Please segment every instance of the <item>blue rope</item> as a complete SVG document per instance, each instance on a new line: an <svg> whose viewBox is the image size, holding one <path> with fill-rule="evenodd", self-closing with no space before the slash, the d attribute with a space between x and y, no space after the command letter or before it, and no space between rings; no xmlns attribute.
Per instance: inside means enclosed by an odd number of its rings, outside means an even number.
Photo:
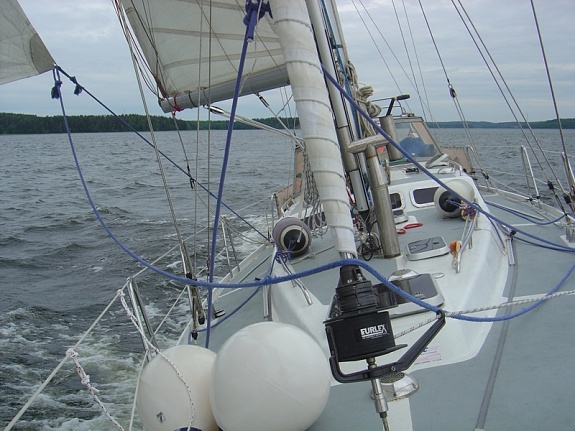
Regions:
<svg viewBox="0 0 575 431"><path fill-rule="evenodd" d="M481 318L469 316L462 315L456 316L449 316L455 319L467 321L472 322L497 322L501 321L510 320L525 314L546 302L546 299L540 299L529 306L522 309L515 313L510 314L498 317L490 318ZM556 293L569 277L575 270L575 263L568 271L561 280L557 283L555 287L548 292L545 297L551 296L552 294Z"/></svg>
<svg viewBox="0 0 575 431"><path fill-rule="evenodd" d="M264 17L266 13L269 13L271 18L273 18L272 14L271 7L268 3L263 2L260 0L246 0L245 7L246 14L244 17L243 22L246 26L245 41L249 42L253 41L255 32L255 28L258 21Z"/></svg>
<svg viewBox="0 0 575 431"><path fill-rule="evenodd" d="M373 275L390 290L396 294L412 302L429 311L437 313L438 308L409 294L387 280L386 278L365 262L357 259L345 259L337 262L330 263L314 269L295 274L291 277L270 277L275 283L279 283L281 279L289 279L302 278L338 267L348 265L356 265L362 267ZM464 315L450 315L449 317L459 320L477 323L488 323L499 322L516 318L525 314L546 302L546 299L542 299L514 313L501 316L491 317L476 317ZM569 277L575 270L575 263L564 276L545 296L546 297L556 293ZM255 296L259 289L256 289L250 296L230 313L224 320L230 317L240 309ZM442 310L448 315L451 313L446 310ZM214 329L221 321L212 326ZM268 284L267 280L264 284Z"/></svg>
<svg viewBox="0 0 575 431"><path fill-rule="evenodd" d="M553 224L558 222L564 218L564 215L559 216L557 219L545 222L541 222L537 220L511 208L506 207L492 202L487 202L487 204L494 207L510 213L518 217L528 221L534 224L542 226Z"/></svg>
<svg viewBox="0 0 575 431"><path fill-rule="evenodd" d="M362 116L373 126L375 130L390 142L397 150L403 154L406 159L417 167L422 172L441 186L452 193L459 199L466 203L468 206L500 224L526 236L541 242L566 251L575 252L575 248L561 245L529 233L523 230L519 229L487 212L474 203L461 196L417 161L413 156L406 151L394 140L377 124L371 118L368 114L364 112L358 104L345 91L339 84L335 78L331 76L327 70L322 66L324 74L348 101L351 105L355 107Z"/></svg>
<svg viewBox="0 0 575 431"><path fill-rule="evenodd" d="M59 78L59 72L55 69L55 85L52 94L59 98L63 115L63 119L77 170L83 187L93 212L104 229L116 244L129 255L145 267L169 279L186 284L192 283L200 287L208 288L210 292L214 288L241 288L258 287L280 283L306 277L346 265L356 265L365 269L373 275L390 290L425 309L435 312L439 309L401 290L365 262L357 259L345 259L329 263L316 268L297 273L280 276L273 276L269 274L262 279L249 282L224 284L194 280L178 276L160 269L149 263L134 253L113 234L101 216L91 196L82 173L72 138L60 90L61 82ZM461 315L451 317L456 319L474 322L492 322L506 320L522 315L540 305L545 300L541 300L514 314L492 318L480 318ZM553 294L559 289L575 269L575 264L561 280L546 296ZM208 328L210 328L211 311L208 315Z"/></svg>
<svg viewBox="0 0 575 431"><path fill-rule="evenodd" d="M548 250L566 253L573 253L573 251L571 250L567 250L564 248L559 248L552 246L539 244L535 242L524 238L516 237L515 239L524 243L537 247Z"/></svg>
<svg viewBox="0 0 575 431"><path fill-rule="evenodd" d="M153 142L151 142L132 126L113 111L84 87L78 83L75 77L71 76L67 73L59 66L55 66L56 69L70 79L76 86L74 94L78 95L83 91L99 104L120 122L139 137L151 147L154 148ZM191 180L212 197L216 198L216 195L209 190L201 183L194 178L183 168L162 151L158 150L161 156L162 156ZM221 204L248 226L260 235L268 241L268 237L261 232L254 226L224 202ZM59 89L62 83L59 80L59 84L53 88L53 94L52 98L60 98L60 93ZM56 88L57 97L54 97L54 92Z"/></svg>
<svg viewBox="0 0 575 431"><path fill-rule="evenodd" d="M243 22L247 24L243 45L237 72L237 76L230 113L228 129L221 172L216 205L212 235L212 246L210 252L210 262L209 281L213 283L213 271L215 264L217 234L224 187L231 145L231 141L237 106L241 88L242 78L248 44L252 40L258 20L264 16L266 12L270 12L269 5L259 1L246 0L246 15ZM208 348L210 339L210 328L213 292L212 288L208 288L208 296L207 325L208 329L206 336L205 347Z"/></svg>
<svg viewBox="0 0 575 431"><path fill-rule="evenodd" d="M202 329L200 329L196 332L205 332L210 331L211 328L216 328L218 325L237 313L241 309L260 291L263 285L259 285L244 301L242 301L239 305L233 309L222 318L212 325ZM272 274L275 262L287 262L289 259L289 254L278 249L268 271L268 277ZM188 344L192 344L193 332L194 331L190 331L188 335Z"/></svg>
<svg viewBox="0 0 575 431"><path fill-rule="evenodd" d="M170 279L187 284L191 282L200 287L208 288L209 293L212 293L212 289L217 287L226 288L238 288L259 287L250 296L231 313L235 313L256 294L260 287L306 277L346 265L356 265L365 269L373 275L390 290L425 309L435 312L439 309L402 290L390 282L386 278L365 262L357 259L344 259L301 272L282 276L272 276L270 272L264 279L251 282L222 284L213 282L213 279L207 282L180 277L162 270L149 263L134 253L113 234L101 216L90 194L82 173L72 138L60 90L61 82L59 78L59 72L55 69L54 75L55 79L55 86L51 94L59 99L63 115L63 119L69 141L76 166L82 185L94 213L103 228L118 245L123 250L137 261L147 268ZM452 316L452 318L474 322L492 322L506 320L520 316L542 304L545 300L540 300L531 306L510 315L491 318L480 318L462 315ZM553 294L559 289L575 269L574 265L560 281L546 296ZM211 327L211 298L208 304L208 318L206 334L208 339ZM281 259L282 255L276 256Z"/></svg>
<svg viewBox="0 0 575 431"><path fill-rule="evenodd" d="M373 275L390 290L396 294L403 297L429 311L437 312L439 308L423 301L405 292L389 281L366 263L356 259L346 259L355 262L347 264L357 265L365 269ZM496 322L513 319L529 312L546 301L545 299L541 299L530 306L523 309L515 313L497 317L475 317L464 315L454 315L448 316L454 319L472 322ZM575 269L575 263L567 272L564 276L545 296L549 296L555 293L565 282ZM451 311L443 310L447 316Z"/></svg>
<svg viewBox="0 0 575 431"><path fill-rule="evenodd" d="M243 301L236 307L216 322L212 324L208 327L197 330L198 333L207 332L215 328L228 319L234 315L241 309L261 290L262 286L259 286ZM190 331L188 335L188 344L192 344L193 335L193 331Z"/></svg>

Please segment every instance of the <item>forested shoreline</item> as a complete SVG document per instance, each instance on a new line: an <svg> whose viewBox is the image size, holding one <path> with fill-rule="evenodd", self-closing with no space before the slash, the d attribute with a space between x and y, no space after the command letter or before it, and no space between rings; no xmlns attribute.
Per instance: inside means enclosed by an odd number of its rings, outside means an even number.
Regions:
<svg viewBox="0 0 575 431"><path fill-rule="evenodd" d="M121 120L111 115L85 115L68 117L68 122L73 133L122 132L131 130L123 121L138 131L147 131L148 127L146 116L135 114L125 114L118 116ZM64 121L61 116L39 116L27 114L0 113L0 134L32 134L65 133ZM197 130L196 121L175 120L167 116L152 116L151 119L154 130L159 131L165 131L176 130L176 123L179 130ZM482 122L466 122L469 128L518 128L517 123L507 122L502 123ZM224 130L228 128L228 120L218 120L214 121L200 121L199 128L203 130L211 129L216 130L220 129ZM548 129L557 128L557 119L530 123L532 128L544 128ZM447 122L429 123L429 127L454 128L460 128L464 125L459 121ZM274 128L282 128L280 120L273 118L254 119ZM298 127L298 119L293 117L281 118L282 122L290 127ZM575 119L561 119L563 129L575 129ZM251 126L236 121L233 129L255 129Z"/></svg>
<svg viewBox="0 0 575 431"><path fill-rule="evenodd" d="M130 131L134 129L141 132L148 130L148 122L145 115L133 114L122 114L117 117L110 115L83 115L67 117L68 123L72 132L77 133L120 132ZM65 128L62 116L39 116L27 114L0 113L0 134L34 134L65 133ZM151 116L152 128L157 131L188 130L197 130L196 121L174 119L168 116ZM200 129L205 130L209 128L213 130L226 130L229 124L228 120L200 121ZM282 127L279 120L275 118L257 119L268 126L278 128ZM254 129L254 127L236 121L233 129ZM297 118L280 118L284 123L292 128Z"/></svg>

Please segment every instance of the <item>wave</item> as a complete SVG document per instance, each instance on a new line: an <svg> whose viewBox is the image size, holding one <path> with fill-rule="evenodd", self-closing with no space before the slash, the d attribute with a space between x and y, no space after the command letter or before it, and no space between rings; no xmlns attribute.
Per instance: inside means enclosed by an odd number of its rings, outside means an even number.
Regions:
<svg viewBox="0 0 575 431"><path fill-rule="evenodd" d="M4 359L0 365L0 380L2 384L2 397L5 402L0 412L0 424L7 422L26 401L57 363L56 359L63 359L67 350L77 339L70 335L70 322L62 321L61 315L43 307L18 308L0 316L0 346ZM109 423L94 406L93 401L81 383L72 362L68 362L59 375L36 401L20 423L25 429L67 429L104 430L109 429ZM120 357L117 347L117 327L114 332L100 331L97 338L92 337L78 350L80 362L100 391L100 396L112 412L125 422L129 417L134 378L137 374L139 360L133 352L126 352ZM78 328L73 328L73 333L78 334Z"/></svg>
<svg viewBox="0 0 575 431"><path fill-rule="evenodd" d="M14 247L24 245L29 243L30 242L15 236L12 235L4 238L0 238L0 246L10 247Z"/></svg>

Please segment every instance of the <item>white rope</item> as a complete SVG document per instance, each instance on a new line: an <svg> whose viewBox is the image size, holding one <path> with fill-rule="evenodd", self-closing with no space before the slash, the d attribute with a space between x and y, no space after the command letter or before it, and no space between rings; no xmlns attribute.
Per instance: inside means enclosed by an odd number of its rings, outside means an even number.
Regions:
<svg viewBox="0 0 575 431"><path fill-rule="evenodd" d="M111 415L107 409L98 396L99 391L92 385L90 381L90 377L85 371L77 359L78 353L72 349L67 350L67 355L71 358L74 363L76 367L77 372L80 377L82 384L85 385L88 391L91 395L95 403L99 406L101 410L108 419L120 430L124 431L124 429Z"/></svg>
<svg viewBox="0 0 575 431"><path fill-rule="evenodd" d="M78 360L78 354L75 349L77 349L94 329L108 312L119 297L128 316L133 323L147 345L151 349L170 364L175 371L178 377L184 384L188 392L190 401L191 413L190 428L195 416L194 404L192 400L191 389L173 362L163 355L147 338L139 325L135 316L131 311L126 303L124 290L127 286L127 282L117 293L113 299L95 320L85 333L83 334L74 346L66 351L66 355L54 369L48 377L39 387L6 427L3 431L10 431L40 394L52 380L69 359L73 361L82 384L84 384L91 395L95 402L110 421L120 430L125 430L111 415L97 395L100 392L91 384L90 377L85 371ZM177 303L182 294L181 293L175 303ZM132 424L130 424L130 429L132 428Z"/></svg>
<svg viewBox="0 0 575 431"><path fill-rule="evenodd" d="M352 63L348 62L346 68L353 98L364 111L368 112L371 118L376 118L380 113L382 109L380 106L368 100L368 99L373 93L373 87L369 86L359 87L358 78L356 70ZM363 131L362 137L376 135L375 131L370 123L366 119L359 115L359 121Z"/></svg>
<svg viewBox="0 0 575 431"><path fill-rule="evenodd" d="M539 301L545 301L563 296L575 295L575 290L559 292L551 295L541 295L530 298L523 299L510 302L503 303L496 305L489 306L465 310L457 311L446 313L446 317L451 317L466 314L470 314L504 308L531 303ZM436 315L411 327L394 335L395 339L399 338L408 334L437 320Z"/></svg>
<svg viewBox="0 0 575 431"><path fill-rule="evenodd" d="M3 431L10 431L28 409L30 406L42 392L68 360L70 357L67 352L66 355L43 382L6 427ZM76 349L94 329L99 322L106 314L117 299L119 295L116 295L100 314L88 329L80 338L72 348L72 349ZM126 283L118 292L122 291L126 287Z"/></svg>

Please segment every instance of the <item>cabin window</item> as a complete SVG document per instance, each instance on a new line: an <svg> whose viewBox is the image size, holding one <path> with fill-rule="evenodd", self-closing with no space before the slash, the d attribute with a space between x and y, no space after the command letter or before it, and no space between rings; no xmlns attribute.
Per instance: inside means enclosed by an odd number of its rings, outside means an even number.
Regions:
<svg viewBox="0 0 575 431"><path fill-rule="evenodd" d="M411 194L413 205L417 207L425 207L429 206L434 205L434 197L435 193L438 188L437 186L433 187L417 189L412 190Z"/></svg>
<svg viewBox="0 0 575 431"><path fill-rule="evenodd" d="M390 196L390 198L392 209L396 209L403 208L403 203L401 197L399 193L391 193Z"/></svg>

